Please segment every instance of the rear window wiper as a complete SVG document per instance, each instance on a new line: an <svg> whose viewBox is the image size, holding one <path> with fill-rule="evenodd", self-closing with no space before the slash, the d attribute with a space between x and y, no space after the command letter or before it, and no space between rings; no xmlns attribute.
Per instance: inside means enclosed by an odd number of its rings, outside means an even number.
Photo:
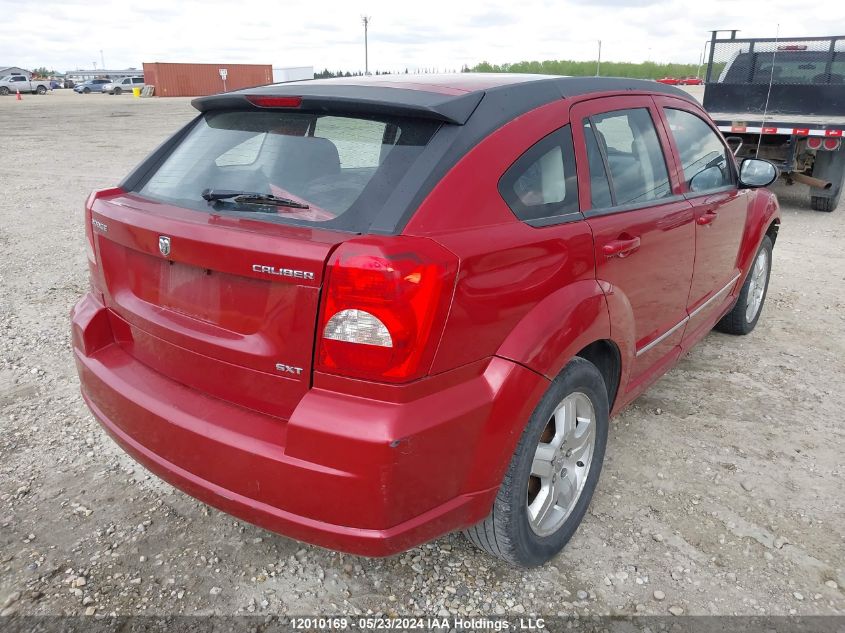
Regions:
<svg viewBox="0 0 845 633"><path fill-rule="evenodd" d="M309 205L292 199L273 195L254 192L229 190L219 190L205 189L201 195L206 201L210 202L231 199L236 203L241 204L252 204L282 206L301 209L309 209Z"/></svg>

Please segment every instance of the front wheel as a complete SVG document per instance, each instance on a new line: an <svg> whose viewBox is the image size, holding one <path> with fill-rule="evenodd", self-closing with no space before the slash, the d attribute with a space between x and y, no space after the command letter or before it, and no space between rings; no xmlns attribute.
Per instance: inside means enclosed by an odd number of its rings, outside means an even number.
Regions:
<svg viewBox="0 0 845 633"><path fill-rule="evenodd" d="M1 87L0 88L0 95L4 96L8 96L10 93L9 87L3 86Z"/></svg>
<svg viewBox="0 0 845 633"><path fill-rule="evenodd" d="M36 93L39 95L43 95L47 93L47 88L42 85L38 85L36 89Z"/></svg>
<svg viewBox="0 0 845 633"><path fill-rule="evenodd" d="M767 234L763 240L735 304L731 311L724 316L716 325L716 329L722 332L738 335L744 335L750 333L755 327L760 316L767 292L771 269L773 244L771 239Z"/></svg>
<svg viewBox="0 0 845 633"><path fill-rule="evenodd" d="M84 88L83 91L84 94L90 94L91 90L88 88Z"/></svg>
<svg viewBox="0 0 845 633"><path fill-rule="evenodd" d="M553 558L570 540L583 518L599 479L607 441L609 410L607 390L601 374L593 364L576 356L553 382L533 413L524 430L488 517L464 533L476 546L497 557L522 566L538 566Z"/></svg>
<svg viewBox="0 0 845 633"><path fill-rule="evenodd" d="M121 95L122 91L122 89L120 88L116 88L113 90L113 94L116 95Z"/></svg>

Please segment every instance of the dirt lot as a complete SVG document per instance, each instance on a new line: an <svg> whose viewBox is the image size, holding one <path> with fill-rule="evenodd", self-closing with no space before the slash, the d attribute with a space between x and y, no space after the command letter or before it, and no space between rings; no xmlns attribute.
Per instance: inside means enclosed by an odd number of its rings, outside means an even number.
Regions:
<svg viewBox="0 0 845 633"><path fill-rule="evenodd" d="M777 188L784 210L767 304L757 330L743 339L714 333L612 424L606 465L592 508L571 544L550 566L530 571L508 567L478 552L456 534L389 560L371 560L333 553L276 536L210 509L152 477L120 452L89 414L80 397L69 345L68 310L87 288L82 208L88 190L113 184L192 113L188 100L140 100L129 96L64 94L0 99L0 489L0 609L34 614L131 613L295 613L381 610L402 613L667 614L845 614L845 389L845 236L845 207L830 215L809 211L805 187Z"/></svg>

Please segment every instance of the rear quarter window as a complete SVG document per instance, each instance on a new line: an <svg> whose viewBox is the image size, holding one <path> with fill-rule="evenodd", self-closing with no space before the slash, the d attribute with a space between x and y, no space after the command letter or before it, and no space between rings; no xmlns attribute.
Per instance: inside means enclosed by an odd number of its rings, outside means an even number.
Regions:
<svg viewBox="0 0 845 633"><path fill-rule="evenodd" d="M142 196L206 212L248 215L252 218L283 223L312 224L358 232L364 231L421 153L438 128L437 122L396 117L377 118L280 111L249 111L210 111L201 116L183 139L136 190ZM240 204L230 199L209 203L201 196L206 189L240 191L286 198L307 205L307 209L279 206L268 207Z"/></svg>
<svg viewBox="0 0 845 633"><path fill-rule="evenodd" d="M574 150L570 127L567 125L542 139L521 155L499 180L499 192L518 219L534 224L545 225L580 218Z"/></svg>

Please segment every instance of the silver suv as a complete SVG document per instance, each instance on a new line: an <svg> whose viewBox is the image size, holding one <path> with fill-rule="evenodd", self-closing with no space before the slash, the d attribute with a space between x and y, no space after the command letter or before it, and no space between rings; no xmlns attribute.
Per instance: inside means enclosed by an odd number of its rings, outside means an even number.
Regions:
<svg viewBox="0 0 845 633"><path fill-rule="evenodd" d="M144 88L144 77L127 77L108 83L102 85L102 92L105 93L118 95L124 92L131 92L133 88Z"/></svg>

